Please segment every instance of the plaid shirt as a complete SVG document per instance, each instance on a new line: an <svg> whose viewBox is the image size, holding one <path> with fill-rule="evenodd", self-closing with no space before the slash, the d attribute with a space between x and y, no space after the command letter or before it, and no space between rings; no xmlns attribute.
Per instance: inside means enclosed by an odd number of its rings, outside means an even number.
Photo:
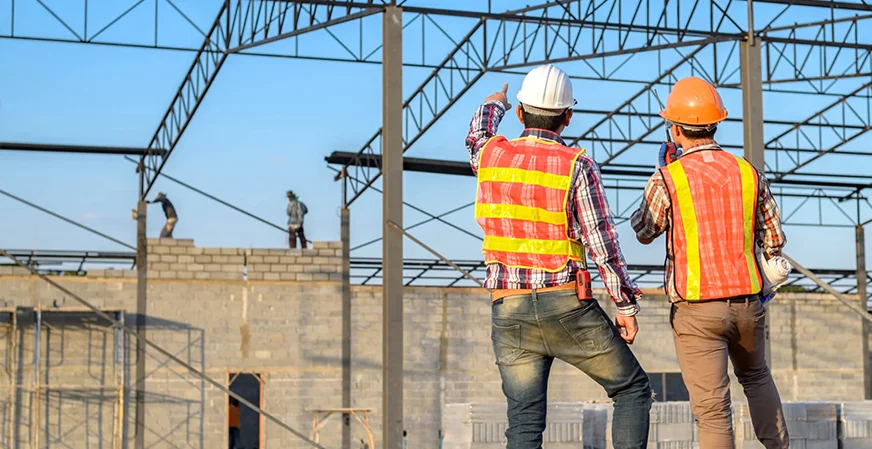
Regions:
<svg viewBox="0 0 872 449"><path fill-rule="evenodd" d="M641 242L650 242L671 228L671 202L669 192L662 175L659 170L651 176L646 186L640 207L631 217L631 225ZM769 256L778 255L786 243L786 237L783 232L778 205L770 190L768 182L763 173L758 170L759 183L756 225L756 242ZM674 290L674 268L669 258L666 260L666 290L671 302L682 301ZM681 156L703 149L723 151L715 141L705 141L689 149ZM672 239L667 239L667 254L672 254Z"/></svg>
<svg viewBox="0 0 872 449"><path fill-rule="evenodd" d="M577 161L572 173L572 187L569 193L567 213L569 220L568 234L570 238L582 242L598 268L607 290L622 315L635 315L639 310L636 298L642 294L628 274L626 264L619 245L618 237L603 187L598 167L592 158L582 155ZM584 268L574 261L569 261L562 271L554 273L533 269L510 268L498 263L487 264L485 287L489 289L527 289L551 287L574 282L577 272ZM480 152L490 138L496 135L498 126L505 112L504 107L497 102L489 102L479 108L473 117L466 142L473 171L477 173ZM525 129L521 137L529 136L566 145L558 134L540 129Z"/></svg>

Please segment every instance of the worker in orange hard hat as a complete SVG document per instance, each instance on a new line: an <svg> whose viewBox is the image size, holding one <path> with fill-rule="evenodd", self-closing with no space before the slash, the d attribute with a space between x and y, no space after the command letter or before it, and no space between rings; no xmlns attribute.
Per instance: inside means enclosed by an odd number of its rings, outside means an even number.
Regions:
<svg viewBox="0 0 872 449"><path fill-rule="evenodd" d="M733 449L734 439L731 419L730 380L726 363L729 357L747 398L756 435L767 449L788 449L789 439L779 394L765 360L764 318L766 310L760 299L764 279L754 248L759 246L768 259L779 255L786 242L781 225L780 213L765 177L746 160L723 150L714 139L718 126L728 115L723 101L714 87L702 79L691 77L676 82L661 115L668 123L668 133L675 146L661 151L659 168L648 181L640 207L631 217L631 224L640 243L649 244L661 234L667 233L666 293L672 303L671 322L677 356L694 414L698 422L700 447L704 449Z"/></svg>

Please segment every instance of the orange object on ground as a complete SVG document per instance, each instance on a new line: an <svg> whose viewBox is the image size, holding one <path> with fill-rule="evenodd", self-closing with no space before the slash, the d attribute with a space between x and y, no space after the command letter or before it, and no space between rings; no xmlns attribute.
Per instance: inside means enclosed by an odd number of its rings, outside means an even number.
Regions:
<svg viewBox="0 0 872 449"><path fill-rule="evenodd" d="M704 126L718 123L727 118L727 111L720 96L714 87L706 81L696 77L688 77L680 80L674 85L667 99L665 108L659 114L668 121L680 124Z"/></svg>
<svg viewBox="0 0 872 449"><path fill-rule="evenodd" d="M755 295L762 291L762 278L755 254L755 228L758 197L758 173L748 161L722 150L697 150L682 157L677 161L660 170L670 193L672 221L669 235L672 251L670 262L674 264L673 287L680 297L688 301L701 301Z"/></svg>
<svg viewBox="0 0 872 449"><path fill-rule="evenodd" d="M475 216L485 235L483 250L486 263L499 263L509 267L537 269L553 272L561 270L569 260L585 261L583 244L568 237L567 203L573 168L578 157L584 153L584 149L567 147L554 143L529 137L509 141L505 137L497 136L490 140L481 151L478 175L478 187Z"/></svg>

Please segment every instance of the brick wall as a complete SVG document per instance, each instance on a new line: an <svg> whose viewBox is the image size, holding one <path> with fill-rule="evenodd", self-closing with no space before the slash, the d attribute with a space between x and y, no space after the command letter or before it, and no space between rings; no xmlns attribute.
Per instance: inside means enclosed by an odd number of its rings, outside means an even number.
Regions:
<svg viewBox="0 0 872 449"><path fill-rule="evenodd" d="M196 248L191 241L152 242L149 257L148 337L185 361L225 383L229 372L254 372L264 376L264 408L307 435L313 419L308 409L341 406L341 287L338 278L338 243L318 243L308 251ZM504 401L490 343L490 310L487 295L478 289L414 288L405 289L405 424L410 448L437 449L443 405L453 403ZM861 322L837 301L825 295L780 295L770 308L774 375L785 400L852 400L863 396ZM111 390L94 391L99 385L114 385L113 334L91 318L80 317L42 332L43 383L68 386L85 385L92 389L44 392L40 399L41 443L62 437L70 447L111 447L115 393ZM155 352L148 351L147 443L160 447L223 447L226 443L226 396ZM381 414L381 288L361 286L353 288L353 406L373 409L372 423L380 442ZM8 324L0 330L0 356L7 368L0 377L0 446L9 448L12 435L23 447L29 445L30 389L33 340L31 328L23 324L15 335ZM648 372L677 372L666 299L652 292L643 299L639 338L632 348ZM125 270L89 272L89 276L56 278L65 286L100 307L127 310L126 323L135 324L136 281ZM0 307L7 310L18 306L75 307L75 302L34 277L3 273L0 277ZM562 402L606 399L604 392L586 376L562 362L554 365L549 387L549 400ZM265 448L303 448L306 444L269 421L264 425ZM341 431L336 418L320 435L323 446L339 447ZM132 376L135 356L131 345L126 352L128 376ZM355 441L365 435L357 424L352 425ZM17 370L21 389L10 388ZM742 401L741 388L734 388L735 400ZM612 314L614 308L601 298L601 304Z"/></svg>

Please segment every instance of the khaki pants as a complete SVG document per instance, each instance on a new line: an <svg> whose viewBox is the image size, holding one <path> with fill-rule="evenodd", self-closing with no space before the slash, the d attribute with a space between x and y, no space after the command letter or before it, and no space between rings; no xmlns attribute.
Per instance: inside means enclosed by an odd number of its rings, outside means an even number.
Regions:
<svg viewBox="0 0 872 449"><path fill-rule="evenodd" d="M677 355L683 378L689 394L691 406L699 427L700 449L731 449L735 447L731 416L730 381L727 371L727 357L732 361L735 373L746 394L756 436L767 449L784 449L789 447L789 439L778 391L765 360L764 318L766 310L757 299L740 302L730 302L680 303L673 305L671 319Z"/></svg>

